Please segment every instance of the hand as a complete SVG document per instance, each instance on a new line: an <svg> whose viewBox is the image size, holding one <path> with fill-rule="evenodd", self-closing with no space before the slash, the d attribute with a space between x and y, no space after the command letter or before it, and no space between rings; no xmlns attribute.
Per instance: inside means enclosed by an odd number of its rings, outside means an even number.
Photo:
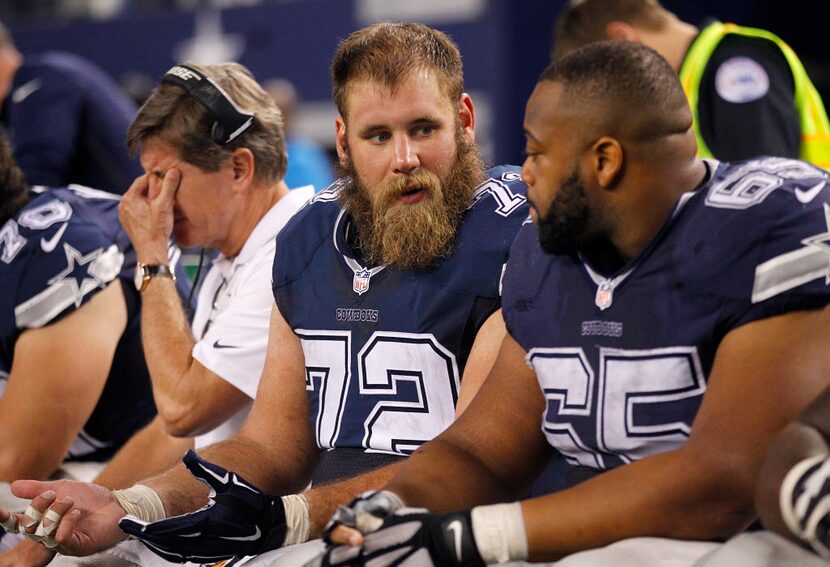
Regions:
<svg viewBox="0 0 830 567"><path fill-rule="evenodd" d="M469 510L440 516L429 513L426 509L403 508L387 518L379 529L364 536L363 547L345 546L329 546L323 554L306 564L307 567L361 566L370 564L374 567L408 564L423 566L450 567L479 567L484 565L472 532Z"/></svg>
<svg viewBox="0 0 830 567"><path fill-rule="evenodd" d="M826 506L830 492L830 462L823 456L816 456L802 460L787 473L780 490L781 515L791 532L812 547L814 551L826 559L830 558L830 514Z"/></svg>
<svg viewBox="0 0 830 567"><path fill-rule="evenodd" d="M22 566L33 567L42 567L51 562L55 555L55 552L44 547L44 546L29 540L24 540L11 549L0 555L0 567L18 567Z"/></svg>
<svg viewBox="0 0 830 567"><path fill-rule="evenodd" d="M363 541L363 535L377 530L382 524L384 519L405 506L397 495L389 491L368 491L354 499L346 506L340 506L326 526L324 532L323 539L328 543L354 545L361 545Z"/></svg>
<svg viewBox="0 0 830 567"><path fill-rule="evenodd" d="M44 517L35 522L24 514L15 514L27 535L33 535L39 526L42 532L54 533L52 537L57 545L54 550L65 555L84 556L109 548L125 538L125 534L118 528L118 521L125 513L112 495L111 490L95 484L64 480L48 482L25 480L12 483L12 493L21 498L33 498L30 507L43 515L49 508L58 516L57 527L53 530L54 525L48 517Z"/></svg>
<svg viewBox="0 0 830 567"><path fill-rule="evenodd" d="M181 562L186 560L202 563L215 562L237 556L254 555L282 546L286 533L285 513L281 498L268 496L236 474L202 459L191 449L182 460L192 474L211 488L208 505L194 512L151 523L144 522L132 516L125 516L120 523L122 529L145 543L150 550L168 561Z"/></svg>
<svg viewBox="0 0 830 567"><path fill-rule="evenodd" d="M171 169L166 172L159 193L153 195L149 173L138 177L124 195L119 206L119 219L135 248L139 261L148 264L166 264L168 260L167 252L169 239L174 227L174 215L173 211L174 197L180 181L180 172L176 169Z"/></svg>

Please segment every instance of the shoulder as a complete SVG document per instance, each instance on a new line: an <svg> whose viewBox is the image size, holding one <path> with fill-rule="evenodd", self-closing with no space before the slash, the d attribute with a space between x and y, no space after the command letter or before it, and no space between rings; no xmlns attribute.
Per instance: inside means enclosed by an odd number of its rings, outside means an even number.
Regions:
<svg viewBox="0 0 830 567"><path fill-rule="evenodd" d="M71 80L76 77L86 79L91 77L96 79L107 78L108 76L99 66L88 60L72 53L56 51L49 51L36 56L35 64L40 67L41 72L65 77Z"/></svg>
<svg viewBox="0 0 830 567"><path fill-rule="evenodd" d="M338 200L341 183L339 180L315 195L292 216L277 235L273 277L275 286L295 279L311 259L318 248L333 237L333 229L337 219L343 211Z"/></svg>
<svg viewBox="0 0 830 567"><path fill-rule="evenodd" d="M775 302L800 301L805 297L825 297L830 291L824 279L830 277L830 191L827 172L802 161L779 158L762 158L733 164L719 164L710 182L691 201L671 239L672 256L683 268L684 279L706 289L719 290L723 297L751 297L752 304L775 298Z"/></svg>
<svg viewBox="0 0 830 567"><path fill-rule="evenodd" d="M714 84L719 95L726 100L739 103L753 100L764 95L772 88L776 87L794 89L793 75L789 64L781 48L774 40L761 37L753 37L737 33L728 33L717 46L707 64L707 73Z"/></svg>
<svg viewBox="0 0 830 567"><path fill-rule="evenodd" d="M472 237L485 237L488 241L500 240L503 246L509 249L513 239L524 221L528 218L529 210L527 198L527 186L520 180L520 169L516 166L503 165L489 169L483 182L474 190L472 203L459 229L459 238L465 238L467 234L472 232Z"/></svg>
<svg viewBox="0 0 830 567"><path fill-rule="evenodd" d="M775 157L764 157L741 162L731 163L710 162L716 166L709 181L703 189L705 193L705 206L725 211L744 211L739 217L750 219L768 216L777 224L785 223L789 218L810 216L811 211L823 210L830 194L827 184L830 173L801 160Z"/></svg>
<svg viewBox="0 0 830 567"><path fill-rule="evenodd" d="M14 300L16 321L19 328L43 326L72 308L77 308L119 275L124 262L124 252L115 241L116 233L111 231L117 222L116 210L104 211L91 222L89 212L83 209L73 192L66 189L53 189L45 191L28 204L16 217L3 226L3 230L16 235L16 249L7 255L9 248L4 248L3 269L12 274L18 285Z"/></svg>

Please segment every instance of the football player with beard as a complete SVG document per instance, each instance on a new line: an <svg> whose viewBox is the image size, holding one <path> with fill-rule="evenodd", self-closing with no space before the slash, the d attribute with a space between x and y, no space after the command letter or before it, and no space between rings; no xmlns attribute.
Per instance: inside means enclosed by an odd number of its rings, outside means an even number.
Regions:
<svg viewBox="0 0 830 567"><path fill-rule="evenodd" d="M422 25L382 23L355 32L340 44L332 65L334 99L340 114L335 126L342 176L294 216L277 240L272 286L275 298L265 367L252 411L239 433L229 440L185 456L184 466L117 493L86 484L18 482L14 487L18 495L32 498L35 510L52 509L44 530L64 554L86 554L115 544L133 534L166 560L204 562L254 554L319 536L332 512L358 492L381 487L407 455L442 431L469 402L491 366L505 331L500 309L500 280L512 241L529 213L517 167L505 166L484 170L475 143L475 105L463 89L459 49L446 35Z"/></svg>
<svg viewBox="0 0 830 567"><path fill-rule="evenodd" d="M318 565L409 565L472 566L513 561L556 561L557 567L672 565L766 565L765 556L699 563L706 554L720 555L721 541L746 529L755 519L753 488L770 439L827 385L830 373L827 339L830 334L830 193L827 172L803 161L769 157L731 164L697 158L690 110L675 72L657 52L634 41L592 42L553 63L542 75L526 107L527 158L522 170L535 222L525 225L514 242L504 279L503 312L508 331L492 370L469 408L447 429L404 462L384 490L358 499L335 516L328 538L354 547L332 547ZM535 498L519 499L553 454L559 459L560 490Z"/></svg>

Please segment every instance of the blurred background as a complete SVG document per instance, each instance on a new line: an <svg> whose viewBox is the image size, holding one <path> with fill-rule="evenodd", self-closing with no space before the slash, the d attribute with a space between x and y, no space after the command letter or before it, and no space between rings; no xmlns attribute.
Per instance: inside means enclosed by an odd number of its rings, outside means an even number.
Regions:
<svg viewBox="0 0 830 567"><path fill-rule="evenodd" d="M521 125L524 105L540 71L548 64L552 24L564 2L555 0L0 0L0 19L9 28L22 54L58 50L79 54L99 64L139 103L155 82L173 63L191 60L206 63L234 60L246 65L262 84L276 78L293 85L295 105L290 126L294 135L318 143L332 155L335 111L330 99L329 62L338 41L355 29L380 19L420 21L448 32L459 45L464 58L466 87L477 104L478 135L488 161L495 163L521 163L524 142ZM763 0L754 1L666 0L662 3L684 20L698 24L708 17L769 29L787 41L801 57L825 101L830 100L830 59L823 18L818 15L820 2Z"/></svg>

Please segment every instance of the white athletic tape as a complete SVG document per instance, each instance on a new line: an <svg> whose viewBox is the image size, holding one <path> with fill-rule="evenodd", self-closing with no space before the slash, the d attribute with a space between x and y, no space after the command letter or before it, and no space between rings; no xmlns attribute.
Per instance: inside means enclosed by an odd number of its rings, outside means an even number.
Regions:
<svg viewBox="0 0 830 567"><path fill-rule="evenodd" d="M150 523L165 519L166 515L161 499L153 489L145 485L137 484L127 489L121 490L114 490L112 493L114 497L127 514L135 516L141 520Z"/></svg>
<svg viewBox="0 0 830 567"><path fill-rule="evenodd" d="M57 524L61 521L63 515L58 513L51 508L46 511L46 512L42 518L47 519Z"/></svg>
<svg viewBox="0 0 830 567"><path fill-rule="evenodd" d="M56 531L62 516L50 508L44 515L34 534L45 538L52 535ZM44 523L47 518L51 523L47 527Z"/></svg>
<svg viewBox="0 0 830 567"><path fill-rule="evenodd" d="M528 546L522 510L520 503L513 503L474 507L471 512L471 522L475 543L486 564L526 560L528 555Z"/></svg>
<svg viewBox="0 0 830 567"><path fill-rule="evenodd" d="M309 507L306 497L302 494L288 495L282 497L286 520L287 532L283 543L281 544L284 546L307 542L310 530Z"/></svg>
<svg viewBox="0 0 830 567"><path fill-rule="evenodd" d="M63 515L58 513L50 508L45 512L41 521L35 534L42 537L41 543L48 548L52 548L57 547L58 543L53 536L53 535L57 530ZM48 526L44 526L44 521L48 519L52 523Z"/></svg>
<svg viewBox="0 0 830 567"><path fill-rule="evenodd" d="M24 513L29 520L21 523L20 529L21 533L25 533L24 530L32 527L36 525L40 520L42 516L41 512L35 509L30 505L29 505Z"/></svg>
<svg viewBox="0 0 830 567"><path fill-rule="evenodd" d="M29 505L24 513L28 520L19 524L18 529L19 533L37 543L41 543L42 538L35 533L29 533L27 530L37 525L42 517L42 513Z"/></svg>

